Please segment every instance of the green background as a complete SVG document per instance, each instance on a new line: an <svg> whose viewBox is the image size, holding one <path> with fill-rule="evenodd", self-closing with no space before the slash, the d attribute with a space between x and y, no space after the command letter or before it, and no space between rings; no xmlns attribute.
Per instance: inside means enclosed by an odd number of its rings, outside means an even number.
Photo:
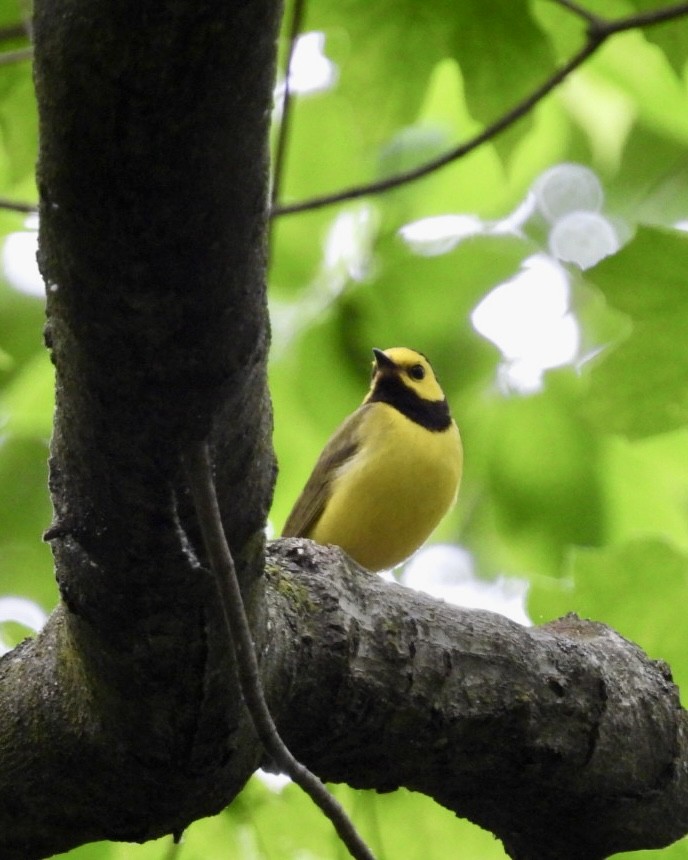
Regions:
<svg viewBox="0 0 688 860"><path fill-rule="evenodd" d="M468 549L479 578L516 577L530 581L527 609L535 624L570 611L608 623L671 666L677 683L688 690L686 608L688 596L688 236L674 226L688 216L688 17L661 26L616 35L569 80L508 131L441 171L388 193L275 220L271 237L270 290L274 340L270 373L275 412L275 444L281 465L270 525L278 533L321 447L340 420L357 406L367 388L371 346L413 345L432 359L462 430L467 458L460 502L433 537ZM376 179L422 163L481 130L545 79L584 43L583 21L551 0L392 0L309 0L304 29L325 33L325 52L337 68L337 82L324 92L296 95L281 200L288 203ZM486 230L435 256L417 255L400 239L399 228L422 217L466 213L488 222L499 221L519 206L544 170L565 161L594 169L605 192L603 214L622 229L623 248L585 272L569 265L571 307L582 333L578 362L546 372L540 390L524 394L498 385L501 352L472 328L471 313L489 290L518 274L524 260L549 250L546 223L534 214L515 235ZM40 537L51 519L46 465L52 408L52 370L42 345L43 299L17 293L0 272L0 595L22 595L49 611L57 599L50 554ZM227 812L191 826L176 854L168 839L142 846L99 843L64 855L85 860L345 857L329 826L294 786L276 794L254 779ZM380 858L429 859L456 856L487 860L505 857L497 840L422 797L403 792L382 796L340 787L336 790ZM29 62L0 65L0 197L35 202L36 115ZM589 9L612 18L661 7L655 0L590 0ZM0 238L25 228L25 216L0 209ZM688 839L660 851L634 853L632 857L688 858ZM0 27L19 21L20 6L1 0ZM15 642L26 632L6 624L2 635ZM22 39L0 43L2 51L26 45ZM333 238L350 235L348 253Z"/></svg>

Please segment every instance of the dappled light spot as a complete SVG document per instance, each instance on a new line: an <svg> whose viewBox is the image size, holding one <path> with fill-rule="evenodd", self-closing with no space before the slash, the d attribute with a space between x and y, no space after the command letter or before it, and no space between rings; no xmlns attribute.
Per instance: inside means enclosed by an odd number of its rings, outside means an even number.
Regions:
<svg viewBox="0 0 688 860"><path fill-rule="evenodd" d="M2 248L2 269L7 280L14 289L25 294L40 297L45 296L45 290L36 259L38 243L38 233L34 230L26 230L8 234Z"/></svg>
<svg viewBox="0 0 688 860"><path fill-rule="evenodd" d="M526 259L517 275L492 290L476 307L471 317L474 328L501 350L504 361L498 375L504 389L526 392L540 389L544 370L572 362L577 354L580 336L577 322L569 309L569 289L567 272L556 262L542 253Z"/></svg>
<svg viewBox="0 0 688 860"><path fill-rule="evenodd" d="M32 632L38 632L45 622L47 617L44 611L34 602L25 598L14 596L0 597L0 655L8 652L13 646L6 634L6 625L10 623L18 624Z"/></svg>
<svg viewBox="0 0 688 860"><path fill-rule="evenodd" d="M526 612L525 604L529 583L523 579L500 576L490 580L481 579L475 573L472 555L462 547L440 544L421 549L406 566L401 577L401 582L406 586L465 608L484 609L502 614L521 624L530 626L531 622Z"/></svg>

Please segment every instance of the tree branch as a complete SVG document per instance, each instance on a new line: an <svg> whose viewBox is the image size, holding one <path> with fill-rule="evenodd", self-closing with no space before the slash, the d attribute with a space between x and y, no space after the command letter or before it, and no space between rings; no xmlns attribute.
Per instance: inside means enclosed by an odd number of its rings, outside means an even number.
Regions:
<svg viewBox="0 0 688 860"><path fill-rule="evenodd" d="M393 175L377 181L358 185L298 202L273 206L271 213L272 218L316 209L342 202L388 191L420 179L469 154L483 144L495 138L528 114L535 106L562 83L613 35L632 29L654 25L688 15L688 3L681 3L661 9L636 14L612 21L588 13L577 4L566 0L551 0L585 19L589 24L585 43L581 49L537 88L475 136L417 167Z"/></svg>
<svg viewBox="0 0 688 860"><path fill-rule="evenodd" d="M296 755L325 780L388 791L402 785L425 794L498 835L514 860L600 860L615 852L665 846L688 831L688 723L666 665L650 659L608 627L570 617L530 630L493 613L463 610L381 580L351 563L337 550L290 538L271 545L267 563L266 614L259 648L261 679L280 732ZM83 841L98 838L143 839L166 831L159 828L179 816L179 804L188 809L188 789L199 803L204 791L217 791L217 773L206 764L197 781L182 764L136 760L141 753L115 717L114 726L98 703L103 687L84 681L85 665L73 649L63 661L56 658L68 647L68 615L61 608L35 642L24 645L0 662L0 781L9 783L0 806L0 847L6 860L29 860L61 850L56 831L67 822ZM157 717L169 718L160 690L178 679L170 673L158 682ZM22 711L7 709L5 692L21 690ZM249 734L241 733L241 746L232 746L232 768L240 748L252 748ZM65 708L65 693L71 689L78 700Z"/></svg>
<svg viewBox="0 0 688 860"><path fill-rule="evenodd" d="M607 626L570 617L531 630L490 612L463 610L384 581L356 567L336 550L293 538L271 544L268 561L271 643L264 657L264 681L280 731L294 753L325 780L386 791L402 786L433 796L438 802L496 834L515 860L596 860L616 852L664 846L688 831L688 719L666 665L653 661Z"/></svg>
<svg viewBox="0 0 688 860"><path fill-rule="evenodd" d="M682 2L657 9L647 10L615 21L603 20L596 25L596 29L601 30L608 36L632 29L649 27L661 24L688 15L688 3Z"/></svg>
<svg viewBox="0 0 688 860"><path fill-rule="evenodd" d="M275 475L265 369L268 335L264 280L267 213L267 137L278 10L270 0L221 5L209 0L182 0L164 8L128 0L108 5L69 0L69 14L50 0L36 0L36 79L40 119L41 268L49 286L47 340L57 369L57 404L49 474L56 519L49 530L62 600L41 634L0 660L0 856L5 860L36 860L94 839L141 840L183 830L193 819L219 811L239 792L263 754L241 696L221 604L206 571L204 546L180 464L181 450L209 437L219 506L258 654L262 685L278 729L296 755L322 778L385 790L407 784L499 834L514 859L593 860L619 850L664 845L688 830L685 714L666 670L607 628L570 619L531 631L496 616L454 609L344 564L341 554L295 539L277 544L265 568L263 530Z"/></svg>
<svg viewBox="0 0 688 860"><path fill-rule="evenodd" d="M653 26L685 16L688 12L688 3L679 3L662 8L633 14L615 21L608 20L590 12L572 0L551 0L589 23L586 43L575 55L530 94L474 137L417 167L377 181L362 184L294 203L282 204L278 202L282 171L285 158L291 111L291 100L288 85L288 64L282 120L280 128L275 159L271 214L272 218L312 210L378 193L382 193L420 179L469 154L483 144L493 139L530 113L534 107L562 83L594 53L610 36L632 29ZM34 205L0 200L0 208L26 212L36 211ZM298 31L302 13L301 0L296 0L291 36ZM293 37L289 53L289 63L293 50Z"/></svg>
<svg viewBox="0 0 688 860"><path fill-rule="evenodd" d="M566 9L589 23L588 24L597 26L599 24L604 22L599 16L591 12L574 0L551 0L556 4Z"/></svg>

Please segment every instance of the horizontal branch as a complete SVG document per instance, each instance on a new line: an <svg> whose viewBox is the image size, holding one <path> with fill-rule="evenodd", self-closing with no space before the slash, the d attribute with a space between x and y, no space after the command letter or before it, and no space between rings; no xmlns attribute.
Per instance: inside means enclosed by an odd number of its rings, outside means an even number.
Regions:
<svg viewBox="0 0 688 860"><path fill-rule="evenodd" d="M607 35L612 35L632 29L653 27L688 15L688 2L680 2L666 7L639 12L624 18L616 20L598 20L594 26L595 30L601 31Z"/></svg>
<svg viewBox="0 0 688 860"><path fill-rule="evenodd" d="M512 858L528 860L595 860L619 851L664 846L688 832L688 722L666 666L648 659L641 650L607 627L571 616L541 627L527 629L499 615L453 607L355 568L333 549L290 538L271 545L268 564L271 641L264 659L265 682L280 731L294 753L325 780L386 791L402 786L430 795L443 805L498 835Z"/></svg>
<svg viewBox="0 0 688 860"><path fill-rule="evenodd" d="M385 581L356 567L336 550L292 538L271 544L266 567L266 611L256 632L263 688L280 732L296 756L324 780L385 791L401 786L424 793L496 834L514 860L599 860L617 852L664 846L688 832L688 723L667 668L607 627L570 616L539 628L526 628L494 613L461 609ZM4 860L33 860L93 839L140 840L182 829L193 815L215 812L237 793L257 763L260 749L247 714L229 729L223 721L185 724L183 715L223 689L221 653L212 662L192 701L178 702L179 713L169 710L168 693L175 689L188 697L194 689L177 683L180 675L204 669L195 644L185 661L174 651L171 621L151 644L159 659L156 684L141 663L147 652L133 659L122 656L122 679L129 682L131 705L117 701L73 643L72 624L81 625L80 638L97 636L62 607L52 616L43 634L0 660L0 853ZM219 612L208 577L199 571L178 612L217 621ZM201 753L224 748L222 759L204 760ZM140 713L139 698L144 699L154 732ZM205 733L215 744L197 746Z"/></svg>

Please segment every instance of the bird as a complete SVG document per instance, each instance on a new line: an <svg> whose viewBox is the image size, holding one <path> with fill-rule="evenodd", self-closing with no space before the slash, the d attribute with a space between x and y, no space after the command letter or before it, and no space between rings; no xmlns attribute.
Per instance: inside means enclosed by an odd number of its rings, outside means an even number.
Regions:
<svg viewBox="0 0 688 860"><path fill-rule="evenodd" d="M447 400L425 355L406 347L373 350L372 384L361 405L337 428L326 444L284 526L282 536L307 537L319 543L337 545L362 566L376 572L394 568L412 555L425 541L456 500L463 470L463 447L458 427L451 415Z"/></svg>

